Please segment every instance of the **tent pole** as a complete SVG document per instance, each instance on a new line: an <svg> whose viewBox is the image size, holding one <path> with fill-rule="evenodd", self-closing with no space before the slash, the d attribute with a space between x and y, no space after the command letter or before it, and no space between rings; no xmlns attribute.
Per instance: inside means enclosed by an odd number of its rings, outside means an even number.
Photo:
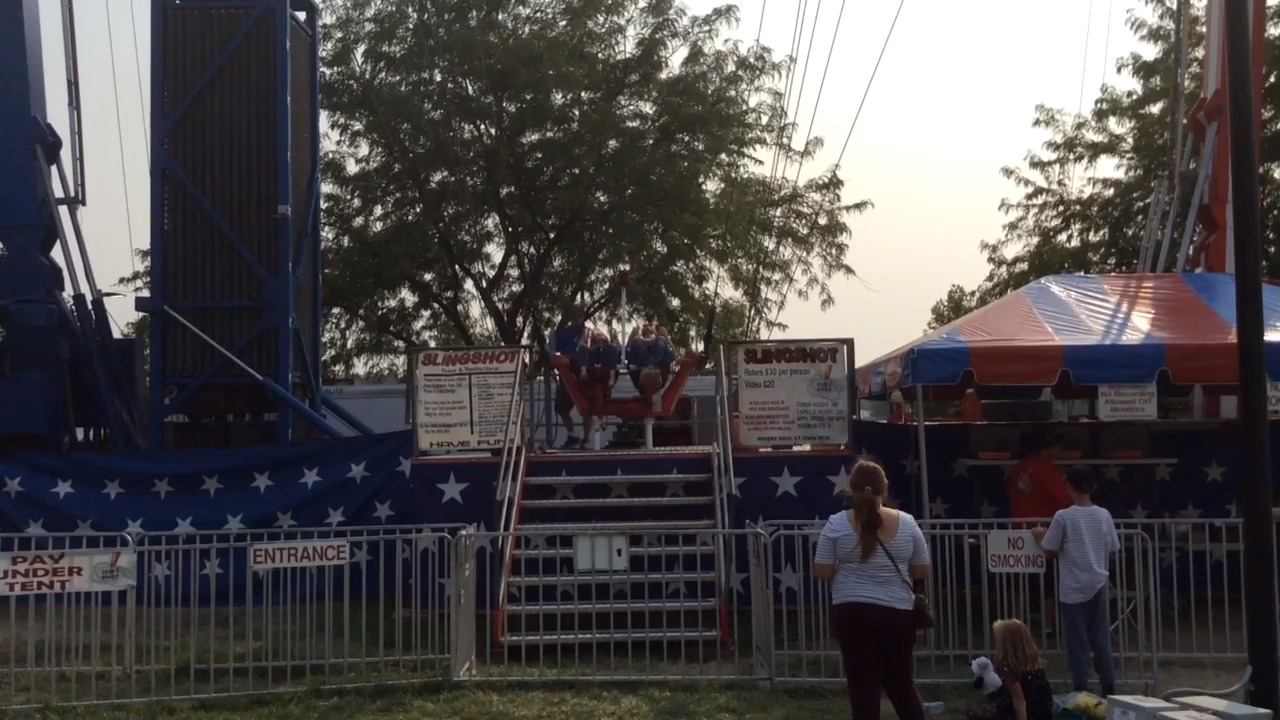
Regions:
<svg viewBox="0 0 1280 720"><path fill-rule="evenodd" d="M923 392L923 386L917 385L915 389L918 451L921 493L922 497L921 516L926 520L930 519L930 507L926 437Z"/></svg>

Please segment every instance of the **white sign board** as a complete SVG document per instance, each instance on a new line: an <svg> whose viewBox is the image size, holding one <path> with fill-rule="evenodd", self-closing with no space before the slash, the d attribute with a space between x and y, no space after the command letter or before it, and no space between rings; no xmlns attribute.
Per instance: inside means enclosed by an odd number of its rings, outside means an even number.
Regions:
<svg viewBox="0 0 1280 720"><path fill-rule="evenodd" d="M1276 382L1268 382L1268 414L1272 416L1280 415L1280 383Z"/></svg>
<svg viewBox="0 0 1280 720"><path fill-rule="evenodd" d="M1100 385L1097 389L1097 416L1100 421L1136 421L1157 419L1157 388L1155 384L1125 384L1123 385Z"/></svg>
<svg viewBox="0 0 1280 720"><path fill-rule="evenodd" d="M133 587L136 581L136 553L132 550L96 550L89 551L31 552L0 554L0 596L114 591Z"/></svg>
<svg viewBox="0 0 1280 720"><path fill-rule="evenodd" d="M317 540L305 541L255 544L250 549L250 566L254 569L271 569L345 565L350 561L349 544L346 540Z"/></svg>
<svg viewBox="0 0 1280 720"><path fill-rule="evenodd" d="M995 573L1044 573L1047 563L1045 554L1030 531L991 531L987 537L987 571Z"/></svg>
<svg viewBox="0 0 1280 720"><path fill-rule="evenodd" d="M450 450L482 450L502 447L506 435L516 374L523 348L474 348L461 350L423 350L416 352L413 358L414 377L412 385L416 447L420 452ZM517 436L511 439L518 444L521 439Z"/></svg>
<svg viewBox="0 0 1280 720"><path fill-rule="evenodd" d="M780 446L814 444L843 444L849 441L850 408L846 346L839 343L802 343L795 345L741 345L736 348L737 378L738 441L745 446Z"/></svg>

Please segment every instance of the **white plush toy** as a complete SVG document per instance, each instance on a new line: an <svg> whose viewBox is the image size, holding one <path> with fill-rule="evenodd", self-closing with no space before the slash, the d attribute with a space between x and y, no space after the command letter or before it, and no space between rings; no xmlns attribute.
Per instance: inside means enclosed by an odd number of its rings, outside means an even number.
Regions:
<svg viewBox="0 0 1280 720"><path fill-rule="evenodd" d="M975 678L973 683L974 689L981 689L987 696L1002 688L1002 682L995 670L991 660L984 656L972 661L971 668Z"/></svg>

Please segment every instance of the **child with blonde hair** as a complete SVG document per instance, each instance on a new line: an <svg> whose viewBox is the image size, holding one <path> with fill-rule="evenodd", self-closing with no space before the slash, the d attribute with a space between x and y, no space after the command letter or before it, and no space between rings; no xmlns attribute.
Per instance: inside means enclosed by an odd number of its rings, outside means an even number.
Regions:
<svg viewBox="0 0 1280 720"><path fill-rule="evenodd" d="M1046 674L1042 657L1031 632L1024 623L1016 619L1003 619L993 623L992 630L995 648L994 665L1002 683L1000 689L969 710L969 720L1051 720L1055 711L1051 685Z"/></svg>

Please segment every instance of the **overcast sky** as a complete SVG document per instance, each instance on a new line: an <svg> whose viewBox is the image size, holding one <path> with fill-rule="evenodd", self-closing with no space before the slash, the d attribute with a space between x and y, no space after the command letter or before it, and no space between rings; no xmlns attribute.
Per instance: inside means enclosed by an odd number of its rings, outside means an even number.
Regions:
<svg viewBox="0 0 1280 720"><path fill-rule="evenodd" d="M1017 162L1044 139L1029 127L1036 103L1076 109L1083 83L1086 108L1105 78L1114 81L1114 58L1137 47L1123 21L1139 0L907 0L843 162L847 200L871 199L876 208L854 219L849 260L860 278L835 283L837 306L826 314L797 303L782 314L792 337L855 337L859 365L921 333L931 305L954 281L971 286L986 275L978 241L998 235L1002 219L997 206L1012 189L999 175L1000 166ZM97 276L105 283L131 271L130 247L146 247L149 238L148 121L150 0L76 0L85 128L89 205L83 215ZM740 0L743 21L735 34L753 42L764 9L762 42L783 54L790 47L797 7L806 9L804 50L817 15L817 35L800 103L801 133L817 103L815 134L828 140L824 153L802 172L818 172L833 163L841 148L899 0L847 1L838 27L841 0ZM66 132L66 92L58 0L41 0L50 119ZM131 298L109 301L116 320L122 325L133 317ZM826 86L818 100L818 82L834 33L836 37ZM715 0L686 0L697 13L721 4Z"/></svg>

